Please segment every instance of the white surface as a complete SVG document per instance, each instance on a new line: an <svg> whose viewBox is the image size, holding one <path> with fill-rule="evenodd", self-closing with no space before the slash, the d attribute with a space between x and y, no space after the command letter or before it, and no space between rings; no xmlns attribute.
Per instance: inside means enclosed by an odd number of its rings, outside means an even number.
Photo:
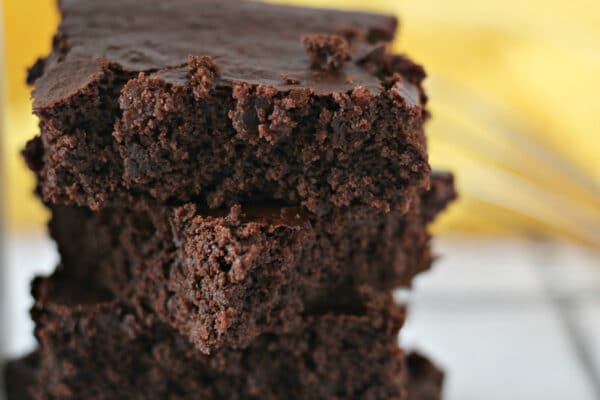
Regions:
<svg viewBox="0 0 600 400"><path fill-rule="evenodd" d="M446 398L452 400L485 400L528 399L560 400L565 399L594 400L593 390L571 349L569 341L564 333L560 322L549 305L537 302L521 306L517 304L485 306L462 304L448 304L418 304L411 308L410 318L403 334L404 344L425 350L447 370Z"/></svg>
<svg viewBox="0 0 600 400"><path fill-rule="evenodd" d="M33 325L29 317L29 310L32 305L32 299L30 293L30 282L33 276L50 274L58 262L58 256L53 242L46 238L46 232L40 232L35 234L7 237L6 242L7 251L5 258L7 267L3 276L4 280L2 290L6 305L4 309L6 314L2 316L2 321L7 321L4 331L6 335L1 342L3 346L3 352L10 357L16 357L27 353L35 348L35 342L32 335Z"/></svg>
<svg viewBox="0 0 600 400"><path fill-rule="evenodd" d="M571 246L554 246L542 243L514 240L445 238L435 242L436 252L442 256L432 272L417 279L414 291L409 295L410 313L408 321L401 334L401 343L421 350L439 362L447 371L445 394L448 400L517 400L556 399L597 400L600 364L600 267L597 254ZM33 274L48 274L58 261L53 244L42 233L8 238L8 285L1 290L9 301L10 318L8 344L9 353L14 356L24 354L35 346L27 310L30 306L29 281Z"/></svg>
<svg viewBox="0 0 600 400"><path fill-rule="evenodd" d="M438 361L447 371L445 398L450 400L561 399L590 400L598 399L600 355L600 260L598 254L569 245L553 245L533 241L445 238L435 243L437 251L442 257L432 272L417 279L414 289L409 298L409 318L401 333L401 341L405 346L420 349ZM592 368L585 362L591 360Z"/></svg>
<svg viewBox="0 0 600 400"><path fill-rule="evenodd" d="M434 242L434 253L440 257L437 263L432 271L417 278L415 286L415 295L450 297L494 297L505 294L524 296L539 296L542 291L543 286L534 268L536 258L531 249L531 245L523 241L514 239L503 239L500 244L497 240L474 238L465 239L457 238L445 238Z"/></svg>

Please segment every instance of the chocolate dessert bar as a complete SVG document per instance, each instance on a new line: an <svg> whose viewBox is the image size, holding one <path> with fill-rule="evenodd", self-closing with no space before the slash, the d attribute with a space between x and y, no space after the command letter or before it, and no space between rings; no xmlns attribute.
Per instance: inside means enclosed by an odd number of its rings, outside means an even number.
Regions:
<svg viewBox="0 0 600 400"><path fill-rule="evenodd" d="M318 215L358 203L379 210L407 210L415 191L428 187L430 174L423 127L428 115L421 83L425 76L423 69L405 57L389 53L387 47L398 25L394 17L348 12L287 7L248 1L220 0L149 0L141 4L134 0L62 0L61 5L62 20L50 55L31 68L28 81L34 85L33 108L40 121L41 134L25 150L26 159L40 179L40 190L45 200L56 204L88 206L96 210L106 206L132 206L149 199L161 203L201 202L211 209L252 201L277 201L300 206Z"/></svg>
<svg viewBox="0 0 600 400"><path fill-rule="evenodd" d="M332 298L305 313L297 331L282 335L262 335L244 350L223 349L209 356L202 355L179 333L151 318L141 319L131 310L91 283L76 281L65 275L36 280L33 291L36 301L32 313L40 346L39 392L37 399L199 399L383 399L405 399L404 356L397 344L397 333L404 320L404 310L393 304L391 295L378 293L366 287L331 293Z"/></svg>
<svg viewBox="0 0 600 400"><path fill-rule="evenodd" d="M436 173L432 190L415 199L412 212L405 215L398 213L380 214L365 206L354 206L344 213L334 212L318 219L297 208L281 207L233 207L227 212L202 213L193 203L174 208L152 208L144 212L118 209L106 209L98 213L76 208L54 208L50 231L57 242L64 267L79 277L91 277L142 313L149 309L165 322L176 328L202 351L208 353L223 345L236 348L247 346L253 338L264 332L281 333L295 329L307 304L329 297L329 291L341 286L368 285L382 291L389 291L398 286L409 286L414 275L429 268L432 258L429 246L428 222L453 199L455 194L450 174Z"/></svg>
<svg viewBox="0 0 600 400"><path fill-rule="evenodd" d="M39 353L35 352L21 359L10 362L6 368L5 376L8 384L6 400L32 400L51 399L56 396L51 395L52 389L38 380L39 362ZM440 400L442 395L443 373L428 360L418 353L411 353L406 357L405 364L406 377L405 388L407 395L406 400ZM182 399L181 393L170 393L168 399ZM131 399L140 398L136 392Z"/></svg>

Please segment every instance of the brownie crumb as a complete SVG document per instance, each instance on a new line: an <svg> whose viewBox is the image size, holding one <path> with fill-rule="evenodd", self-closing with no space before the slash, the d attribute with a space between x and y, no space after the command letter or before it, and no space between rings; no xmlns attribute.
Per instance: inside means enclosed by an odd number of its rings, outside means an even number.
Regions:
<svg viewBox="0 0 600 400"><path fill-rule="evenodd" d="M46 64L46 58L38 58L32 66L27 70L27 74L26 81L27 85L33 85L38 78L43 75Z"/></svg>
<svg viewBox="0 0 600 400"><path fill-rule="evenodd" d="M311 34L302 36L301 40L310 58L312 67L316 69L331 70L340 70L346 62L351 60L350 46L346 38L342 36L334 34Z"/></svg>
<svg viewBox="0 0 600 400"><path fill-rule="evenodd" d="M350 43L351 43L357 40L366 40L366 33L358 29L350 27L345 27L337 30L337 33L345 38Z"/></svg>
<svg viewBox="0 0 600 400"><path fill-rule="evenodd" d="M292 76L286 75L282 75L281 78L284 83L288 85L298 85L301 83L300 79L297 78Z"/></svg>
<svg viewBox="0 0 600 400"><path fill-rule="evenodd" d="M25 149L22 152L22 154L28 167L35 172L41 171L43 167L43 163L42 159L44 151L42 142L41 137L37 136L27 142Z"/></svg>
<svg viewBox="0 0 600 400"><path fill-rule="evenodd" d="M214 63L211 57L207 56L203 56L199 57L195 56L190 56L188 61L189 65L189 72L190 82L194 96L196 100L204 99L208 98L210 93L216 85L216 82L220 75L219 67Z"/></svg>
<svg viewBox="0 0 600 400"><path fill-rule="evenodd" d="M70 46L68 42L67 36L61 32L59 32L53 36L52 43L53 52L56 56L56 61L62 61L67 53L70 51Z"/></svg>
<svg viewBox="0 0 600 400"><path fill-rule="evenodd" d="M385 61L385 67L387 75L393 75L394 73L398 73L405 77L411 83L418 85L425 79L427 75L423 67L403 55L393 55L386 58Z"/></svg>

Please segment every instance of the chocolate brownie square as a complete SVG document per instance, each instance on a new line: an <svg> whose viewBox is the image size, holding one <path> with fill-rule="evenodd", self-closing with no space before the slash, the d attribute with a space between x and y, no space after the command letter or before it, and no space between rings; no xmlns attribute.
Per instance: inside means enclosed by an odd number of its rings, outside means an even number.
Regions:
<svg viewBox="0 0 600 400"><path fill-rule="evenodd" d="M8 383L7 400L19 400L48 399L53 397L49 392L46 385L38 381L39 355L36 351L24 358L9 363L6 370L6 378ZM406 400L438 400L442 398L443 373L423 356L417 353L411 353L406 357L405 370L407 374L405 388L407 395ZM177 395L172 395L172 399L178 398Z"/></svg>
<svg viewBox="0 0 600 400"><path fill-rule="evenodd" d="M144 198L164 203L203 202L209 209L260 200L276 200L303 207L319 215L357 203L379 210L406 210L416 190L428 187L430 174L423 125L428 115L421 83L425 76L423 69L405 57L389 53L387 47L398 25L394 17L359 13L280 6L248 1L220 0L151 0L142 2L132 0L62 0L62 19L51 54L33 67L28 80L34 84L33 108L40 121L41 134L24 151L29 164L39 177L44 200L58 204L88 206L95 210L107 206L133 206Z"/></svg>
<svg viewBox="0 0 600 400"><path fill-rule="evenodd" d="M297 208L283 207L233 207L229 211L205 212L192 203L180 207L150 208L145 211L107 208L98 213L83 209L53 207L51 233L57 242L64 266L73 275L92 278L142 314L151 311L166 323L176 328L202 351L208 353L222 346L243 348L262 332L281 333L292 331L301 320L302 312L313 303L329 296L329 291L341 286L369 285L378 290L389 291L398 286L410 286L413 276L429 268L432 260L427 229L430 219L455 197L451 175L439 173L434 175L434 189L413 200L412 212L382 214L364 206L352 206L348 212L334 212L318 218Z"/></svg>
<svg viewBox="0 0 600 400"><path fill-rule="evenodd" d="M296 331L281 335L262 335L244 350L222 349L209 356L201 354L179 333L152 318L141 319L131 310L92 283L75 281L70 276L60 275L35 281L33 291L36 301L32 313L36 326L36 335L40 343L39 399L148 399L153 398L186 399L335 399L405 399L404 356L397 344L397 333L404 320L404 310L393 304L391 295L378 293L368 288L344 289L331 293L331 299L303 313L302 322Z"/></svg>

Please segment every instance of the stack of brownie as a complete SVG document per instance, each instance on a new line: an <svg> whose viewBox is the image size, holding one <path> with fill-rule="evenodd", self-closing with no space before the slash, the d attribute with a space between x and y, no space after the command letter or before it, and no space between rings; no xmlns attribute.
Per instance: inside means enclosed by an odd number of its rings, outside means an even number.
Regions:
<svg viewBox="0 0 600 400"><path fill-rule="evenodd" d="M423 127L428 116L423 88L424 70L404 56L390 54L388 46L396 31L396 19L387 16L287 7L235 0L104 0L62 0L62 20L50 55L30 69L35 114L40 118L41 134L27 145L25 158L39 180L38 192L52 212L50 228L63 260L53 276L33 281L34 317L39 351L8 366L9 399L435 399L440 397L442 374L428 360L416 354L406 356L396 343L406 310L392 300L392 289L410 286L413 277L432 265L427 226L455 196L451 174L430 172Z"/></svg>

